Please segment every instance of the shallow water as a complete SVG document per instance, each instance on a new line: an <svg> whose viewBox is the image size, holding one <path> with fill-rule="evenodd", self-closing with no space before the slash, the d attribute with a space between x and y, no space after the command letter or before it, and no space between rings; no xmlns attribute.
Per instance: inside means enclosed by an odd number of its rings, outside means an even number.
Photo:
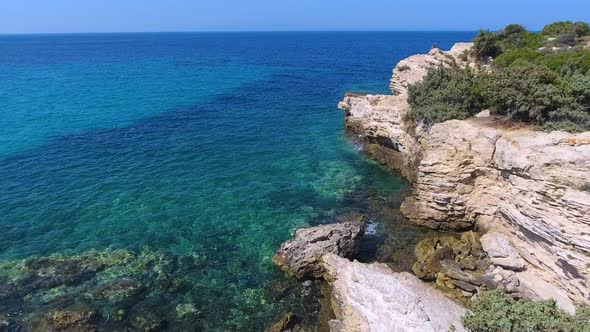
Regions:
<svg viewBox="0 0 590 332"><path fill-rule="evenodd" d="M155 328L206 330L261 330L289 310L310 314L319 308L302 300L298 283L285 277L270 262L275 249L297 228L333 220L345 212L358 211L370 214L376 226L363 247L364 260L397 258L380 247L388 243L391 252L415 242L423 231L403 223L395 212L406 183L401 178L362 156L343 132L343 115L335 107L345 90L385 93L393 64L408 55L428 50L433 43L448 49L454 42L471 39L474 33L215 33L0 36L0 261L0 316L8 316L12 324L34 324L47 311L81 306L95 310L102 327L110 329L143 328L151 323ZM32 258L60 254L47 261Z"/></svg>

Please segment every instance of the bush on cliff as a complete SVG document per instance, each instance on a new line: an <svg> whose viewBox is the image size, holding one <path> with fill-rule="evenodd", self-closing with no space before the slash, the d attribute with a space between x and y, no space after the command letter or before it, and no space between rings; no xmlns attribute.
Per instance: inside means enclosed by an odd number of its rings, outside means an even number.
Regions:
<svg viewBox="0 0 590 332"><path fill-rule="evenodd" d="M509 120L529 123L542 124L548 118L548 114L558 109L559 105L559 91L554 84L557 78L556 74L545 66L536 66L526 62L518 62L507 68L486 76L482 81L482 93L487 103L491 108L492 113L503 116Z"/></svg>
<svg viewBox="0 0 590 332"><path fill-rule="evenodd" d="M472 115L480 110L482 105L482 98L479 92L479 86L478 79L470 69L448 68L441 66L430 70L422 81L409 87L409 95L408 100L411 106L411 110L409 116L414 119L423 122L428 125L452 119L464 119Z"/></svg>
<svg viewBox="0 0 590 332"><path fill-rule="evenodd" d="M535 64L527 61L519 60L507 67L483 76L479 85L481 89L484 103L491 108L492 113L501 116L510 121L534 124L548 130L582 131L590 129L590 71L586 70L582 61L572 61L555 66L561 74L549 67L550 61L540 64Z"/></svg>
<svg viewBox="0 0 590 332"><path fill-rule="evenodd" d="M474 40L474 45L473 49L475 57L479 59L486 60L489 58L493 58L499 55L502 51L499 43L500 39L498 35L489 31L480 30L479 34L477 36Z"/></svg>
<svg viewBox="0 0 590 332"><path fill-rule="evenodd" d="M541 34L527 32L523 26L513 24L496 33L481 31L474 41L473 53L486 62L495 56L489 67L474 72L468 69L438 67L431 69L422 81L409 87L410 118L429 125L452 119L464 119L486 108L490 108L493 115L499 116L508 121L527 123L549 130L581 131L590 129L590 50L580 45L570 48L562 48L557 51L552 51L551 47L540 48L546 42L553 46L556 41L547 39ZM576 31L583 34L587 25L582 23L558 22L546 27L547 33L556 34L564 38L562 42L576 42L575 36L564 37L564 32Z"/></svg>
<svg viewBox="0 0 590 332"><path fill-rule="evenodd" d="M590 324L590 308L586 307L578 308L575 316L569 315L557 307L555 301L546 301L536 302L520 300L515 300L501 291L482 292L471 304L471 311L463 319L463 323L466 329L473 332L498 332L521 331L566 331L577 332L588 331L588 324Z"/></svg>
<svg viewBox="0 0 590 332"><path fill-rule="evenodd" d="M590 34L590 25L585 22L560 21L559 22L555 22L545 26L542 31L543 35L551 37L555 37L561 35L573 33L576 37L582 37Z"/></svg>

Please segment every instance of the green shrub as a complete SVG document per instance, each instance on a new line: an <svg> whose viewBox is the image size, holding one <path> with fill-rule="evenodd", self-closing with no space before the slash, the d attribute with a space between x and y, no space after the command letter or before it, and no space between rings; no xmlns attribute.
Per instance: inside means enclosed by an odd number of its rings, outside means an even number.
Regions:
<svg viewBox="0 0 590 332"><path fill-rule="evenodd" d="M502 116L509 120L534 124L549 130L581 131L590 129L590 73L582 74L580 65L575 65L570 57L570 69L565 71L566 65L559 65L565 74L561 75L543 64L527 62L521 59L514 62L507 68L501 69L483 77L480 85L484 101L491 109L494 114ZM545 63L552 63L544 59Z"/></svg>
<svg viewBox="0 0 590 332"><path fill-rule="evenodd" d="M545 26L542 31L542 34L546 36L555 36L573 31L574 27L573 26L573 22L571 21L558 21Z"/></svg>
<svg viewBox="0 0 590 332"><path fill-rule="evenodd" d="M536 50L543 46L545 39L541 34L535 33L527 33L524 37L523 39L523 43L522 47L524 47Z"/></svg>
<svg viewBox="0 0 590 332"><path fill-rule="evenodd" d="M471 304L471 311L463 319L463 323L466 329L473 332L509 332L513 331L524 332L544 331L549 332L565 331L576 332L588 331L588 324L590 324L590 310L586 307L579 307L575 316L571 316L559 309L554 301L546 301L536 302L513 299L500 291L496 290L489 292L483 292Z"/></svg>
<svg viewBox="0 0 590 332"><path fill-rule="evenodd" d="M571 21L558 21L560 22L555 22L544 27L541 33L546 36L555 36L572 33L579 37L585 36L590 34L590 26L585 22L578 22L574 23Z"/></svg>
<svg viewBox="0 0 590 332"><path fill-rule="evenodd" d="M574 23L574 31L578 37L582 37L585 36L590 35L590 26L588 23L584 22L578 22Z"/></svg>
<svg viewBox="0 0 590 332"><path fill-rule="evenodd" d="M525 39L528 34L526 30L522 25L514 24L510 24L500 31L498 35L501 41L502 48L506 49L514 47L521 47L525 45Z"/></svg>
<svg viewBox="0 0 590 332"><path fill-rule="evenodd" d="M565 51L555 52L548 48L538 50L546 41L546 37L540 34L527 32L525 28L519 25L511 24L497 34L482 30L474 41L473 54L484 61L494 57L489 73L485 68L477 75L469 69L447 68L435 68L430 70L423 81L410 87L408 100L411 106L410 117L429 125L451 119L464 119L485 108L490 108L492 114L504 117L508 121L521 122L538 126L547 130L557 129L571 131L590 130L590 50L578 47ZM581 22L573 23L568 21L555 23L545 27L543 34L558 36L558 43L574 45L578 34L587 34L588 24ZM467 60L467 54L460 54L459 58Z"/></svg>
<svg viewBox="0 0 590 332"><path fill-rule="evenodd" d="M483 96L495 114L501 115L510 120L543 125L548 116L549 112L555 111L558 107L558 89L553 85L558 76L547 67L535 65L524 61L516 61L509 67L495 72L486 76L482 83L482 90Z"/></svg>
<svg viewBox="0 0 590 332"><path fill-rule="evenodd" d="M535 62L544 55L543 54L534 49L526 48L516 48L502 54L495 59L494 64L501 67L508 67L513 63L518 60L520 61Z"/></svg>
<svg viewBox="0 0 590 332"><path fill-rule="evenodd" d="M474 40L474 45L473 50L476 57L484 60L488 58L493 58L497 56L501 53L501 47L499 43L500 39L498 35L489 31L480 30L479 34Z"/></svg>
<svg viewBox="0 0 590 332"><path fill-rule="evenodd" d="M586 49L571 50L564 52L541 52L534 49L524 47L522 48L516 48L509 50L497 57L494 61L494 65L498 67L507 67L517 61L523 61L547 67L557 73L561 74L565 71L575 71L585 73L590 70L590 50Z"/></svg>
<svg viewBox="0 0 590 332"><path fill-rule="evenodd" d="M548 114L548 119L544 126L545 129L550 130L558 129L570 131L580 131L590 129L590 74L584 75L576 71L562 78L559 83L558 88L560 92L560 105L558 109Z"/></svg>
<svg viewBox="0 0 590 332"><path fill-rule="evenodd" d="M508 38L515 35L520 35L527 32L526 28L524 26L517 24L510 24L504 28L500 33L501 38Z"/></svg>
<svg viewBox="0 0 590 332"><path fill-rule="evenodd" d="M464 119L478 112L482 109L482 99L479 89L478 79L471 70L467 69L447 68L441 66L430 70L422 81L410 86L408 100L411 106L410 117L416 120L421 121L428 125L452 119Z"/></svg>
<svg viewBox="0 0 590 332"><path fill-rule="evenodd" d="M542 64L559 73L563 73L569 71L574 71L582 73L587 73L590 69L590 50L584 49L583 50L555 53L550 53L543 56L542 60Z"/></svg>

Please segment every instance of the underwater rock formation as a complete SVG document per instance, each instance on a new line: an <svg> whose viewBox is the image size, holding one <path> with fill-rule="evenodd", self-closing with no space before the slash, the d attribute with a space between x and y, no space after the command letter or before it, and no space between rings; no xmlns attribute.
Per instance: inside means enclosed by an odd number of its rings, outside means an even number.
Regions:
<svg viewBox="0 0 590 332"><path fill-rule="evenodd" d="M280 278L261 289L252 288L242 291L232 281L215 274L202 256L196 254L181 256L166 252L157 252L146 248L142 251L116 250L92 251L75 255L56 254L44 257L35 257L0 262L0 331L122 331L126 330L149 331L171 330L177 331L214 329L222 326L228 330L248 330L252 322L246 320L248 315L256 315L262 308L267 309L266 315L276 316L286 307L292 308L305 317L308 309L303 308L301 292L298 288L298 282ZM210 284L236 289L235 296L230 298L219 297L220 292L215 289L211 290ZM309 306L309 312L317 312L319 304L310 288L305 304ZM224 316L218 306L232 306L237 313L233 317ZM239 313L244 322L235 320ZM227 325L223 326L222 319L227 320ZM238 312L250 308L251 312ZM275 273L270 265L270 272Z"/></svg>
<svg viewBox="0 0 590 332"><path fill-rule="evenodd" d="M300 229L296 231L295 238L283 243L273 258L273 262L282 269L299 278L319 278L323 276L324 270L321 261L323 255L330 253L345 257L350 257L356 253L359 247L365 228L364 222L344 222L317 226L309 228Z"/></svg>

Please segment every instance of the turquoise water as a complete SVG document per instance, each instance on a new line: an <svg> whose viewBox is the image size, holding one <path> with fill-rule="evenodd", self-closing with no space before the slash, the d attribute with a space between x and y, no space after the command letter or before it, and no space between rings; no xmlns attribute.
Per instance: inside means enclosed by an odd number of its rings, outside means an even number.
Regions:
<svg viewBox="0 0 590 332"><path fill-rule="evenodd" d="M314 312L301 301L297 282L284 277L270 262L275 250L297 228L333 220L343 213L364 208L367 191L382 197L398 195L406 185L402 179L363 157L343 132L343 115L335 107L345 90L385 93L393 64L410 54L426 51L434 43L444 48L471 38L473 33L212 33L13 36L0 36L0 258L0 282L0 318L9 314L11 324L29 326L44 312L78 306L95 309L99 326L110 329L139 328L146 318L159 321L156 329L225 330L261 330L289 310ZM132 258L99 264L64 281L63 262L95 261L94 256L124 255ZM125 298L88 296L98 287L108 287L121 278L142 284ZM159 289L154 282L166 276L182 282L182 287ZM34 260L52 255L50 278ZM177 314L183 303L195 309L187 316ZM46 298L48 293L59 294L60 300ZM24 287L39 280L36 287Z"/></svg>

